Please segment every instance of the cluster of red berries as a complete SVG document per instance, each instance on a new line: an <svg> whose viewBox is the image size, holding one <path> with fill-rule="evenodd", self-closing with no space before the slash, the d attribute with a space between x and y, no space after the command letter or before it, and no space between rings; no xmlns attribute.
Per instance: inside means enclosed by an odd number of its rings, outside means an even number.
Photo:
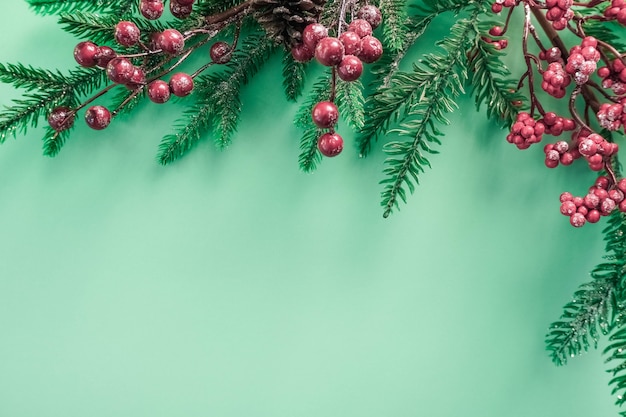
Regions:
<svg viewBox="0 0 626 417"><path fill-rule="evenodd" d="M577 143L579 152L587 161L590 168L594 171L598 171L603 170L605 158L608 158L616 154L618 150L618 145L607 141L600 135L596 133L592 133L587 136L579 134Z"/></svg>
<svg viewBox="0 0 626 417"><path fill-rule="evenodd" d="M571 82L571 77L565 70L560 62L551 62L542 74L543 78L541 85L542 89L555 98L563 98L566 93L566 88Z"/></svg>
<svg viewBox="0 0 626 417"><path fill-rule="evenodd" d="M572 131L576 128L575 122L571 119L566 118L557 115L553 112L546 112L543 117L540 121L545 125L545 133L554 136L559 136L565 131Z"/></svg>
<svg viewBox="0 0 626 417"><path fill-rule="evenodd" d="M139 8L142 15L149 20L154 20L158 19L162 16L164 9L164 5L163 0L140 0ZM181 19L187 18L191 15L195 1L196 0L169 0L169 6L171 14L175 17Z"/></svg>
<svg viewBox="0 0 626 417"><path fill-rule="evenodd" d="M512 126L511 131L506 138L507 141L516 145L520 150L529 148L532 144L540 142L542 140L542 136L545 131L545 126L543 122L534 120L530 114L526 112L520 112L517 116L516 121Z"/></svg>
<svg viewBox="0 0 626 417"><path fill-rule="evenodd" d="M561 204L560 210L563 215L570 217L570 223L575 227L582 227L586 222L595 223L599 221L601 216L608 216L616 207L622 212L626 212L626 200L624 200L624 194L626 191L626 179L621 179L617 184L611 185L610 179L605 176L599 176L592 187L589 188L588 194L584 197L574 197L571 193L567 192L562 193L560 197Z"/></svg>
<svg viewBox="0 0 626 417"><path fill-rule="evenodd" d="M591 36L587 36L582 41L581 45L577 45L571 48L569 57L565 66L565 70L568 74L572 75L576 84L580 85L585 84L588 80L590 75L596 71L597 63L601 58L599 51L596 49L597 45L597 40Z"/></svg>
<svg viewBox="0 0 626 417"><path fill-rule="evenodd" d="M141 66L136 66L129 57L117 54L115 50L107 46L99 46L90 41L82 41L74 48L74 57L77 63L84 67L99 67L105 70L108 79L116 84L125 86L130 90L136 90L147 86L147 95L152 102L160 104L168 101L172 94L179 97L190 95L194 87L194 81L192 76L183 72L174 73L168 82L158 79L146 80L146 70ZM180 55L185 49L185 37L177 29L166 29L160 32L150 34L150 53L163 53L170 56ZM121 21L115 27L114 37L117 43L124 47L131 47L140 43L142 33L135 23L128 21ZM112 113L104 106L92 106L85 112L85 119L89 127L98 130L106 128L110 124ZM73 125L75 112L63 106L53 109L49 116L49 125L58 132L67 129ZM210 56L213 63L220 64L226 64L232 56L232 48L228 43L219 41L214 43L210 49ZM163 10L162 0L141 0L141 11L145 16L148 11ZM178 0L178 3L170 1L170 8L174 4L191 8L194 1ZM156 12L149 15L151 19L158 15Z"/></svg>
<svg viewBox="0 0 626 417"><path fill-rule="evenodd" d="M610 6L604 11L604 16L610 19L616 19L620 24L626 25L626 0L612 0Z"/></svg>
<svg viewBox="0 0 626 417"><path fill-rule="evenodd" d="M547 61L549 63L558 62L563 63L562 56L560 49L557 47L552 47L544 51L541 51L538 55L539 59Z"/></svg>
<svg viewBox="0 0 626 417"><path fill-rule="evenodd" d="M602 103L599 110L597 113L597 118L601 126L606 129L611 131L618 130L626 121L626 113L624 113L624 104L626 104L626 99L622 99L619 103Z"/></svg>
<svg viewBox="0 0 626 417"><path fill-rule="evenodd" d="M492 5L491 10L495 13L500 13L503 9L505 7L513 7L517 4L517 0L496 0Z"/></svg>
<svg viewBox="0 0 626 417"><path fill-rule="evenodd" d="M577 148L570 149L569 144L565 141L558 141L555 143L548 144L544 147L545 159L545 165L549 168L556 168L560 164L567 166L572 164L574 160L580 158L581 155Z"/></svg>
<svg viewBox="0 0 626 417"><path fill-rule="evenodd" d="M357 19L351 20L346 30L337 37L329 37L328 28L319 23L313 23L306 26L302 34L302 43L293 46L291 52L294 59L299 62L308 62L314 58L324 66L333 67L340 79L347 82L355 81L360 77L363 71L363 62L372 63L378 60L383 52L382 44L373 34L373 30L382 23L382 15L379 9L372 5L364 5L357 13ZM324 156L331 157L338 155L343 149L343 138L333 130L340 116L337 106L331 101L321 101L312 108L312 120L318 128L330 130L318 138L317 147Z"/></svg>
<svg viewBox="0 0 626 417"><path fill-rule="evenodd" d="M573 0L546 0L546 5L547 9L546 16L547 20L551 21L552 25L555 30L562 30L566 28L569 21L574 17L574 13L571 8L573 4Z"/></svg>
<svg viewBox="0 0 626 417"><path fill-rule="evenodd" d="M604 66L598 69L598 74L602 79L602 86L605 88L611 88L616 95L621 95L626 93L626 66L622 60L622 58L616 58L611 62L610 66Z"/></svg>

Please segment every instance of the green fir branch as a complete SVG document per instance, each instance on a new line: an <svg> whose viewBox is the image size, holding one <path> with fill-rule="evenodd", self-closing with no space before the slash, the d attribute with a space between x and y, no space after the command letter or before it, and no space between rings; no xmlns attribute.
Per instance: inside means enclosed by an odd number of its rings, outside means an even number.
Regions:
<svg viewBox="0 0 626 417"><path fill-rule="evenodd" d="M112 99L110 107L115 112L115 116L117 117L128 114L134 110L147 96L145 87L140 90L142 91L133 90L129 90L125 88L119 90L119 91Z"/></svg>
<svg viewBox="0 0 626 417"><path fill-rule="evenodd" d="M282 62L283 66L282 74L283 76L283 85L286 97L290 101L296 101L303 91L305 80L305 64L295 61L289 51L285 50Z"/></svg>
<svg viewBox="0 0 626 417"><path fill-rule="evenodd" d="M419 174L430 164L425 154L437 153L430 145L441 143L437 137L442 133L435 127L435 123L448 124L445 113L452 112L456 107L455 99L463 90L463 85L468 78L467 53L479 35L476 25L481 8L476 6L469 18L458 21L451 29L451 36L438 43L446 51L445 55L431 54L426 56L421 67L415 67L413 73L422 81L417 103L407 107L406 115L401 122L399 127L389 132L412 138L406 142L392 142L385 145L384 150L389 156L386 161L387 168L383 171L386 177L381 183L385 185L382 195L383 216L388 217L395 208L399 208L399 199L406 202L406 186L411 194L418 182Z"/></svg>
<svg viewBox="0 0 626 417"><path fill-rule="evenodd" d="M104 80L104 72L96 69L78 69L70 72L68 76L59 74L57 79L58 84L54 85L50 82L45 89L39 89L31 93L27 93L20 99L13 100L14 105L7 108L0 116L0 143L4 142L9 135L15 137L17 132L26 133L28 127L36 127L39 119L47 114L52 108L62 105L74 107L80 102L79 98L98 88ZM12 81L26 84L35 82L32 76L29 81ZM36 71L34 74L38 77L46 74Z"/></svg>
<svg viewBox="0 0 626 417"><path fill-rule="evenodd" d="M477 112L485 104L487 116L501 125L510 126L515 120L517 115L522 108L514 103L523 102L524 96L517 91L517 84L509 70L502 60L504 53L498 50L491 44L481 39L477 39L476 45L470 53L470 78L469 82L474 96ZM480 32L485 33L494 26L494 22L481 22Z"/></svg>
<svg viewBox="0 0 626 417"><path fill-rule="evenodd" d="M62 88L65 83L62 81L63 77L61 73L31 67L20 64L0 64L0 82L12 84L16 88L23 88L27 90L44 90L49 88L56 89Z"/></svg>
<svg viewBox="0 0 626 417"><path fill-rule="evenodd" d="M60 15L59 22L63 30L76 36L82 39L87 39L99 44L106 44L114 41L114 37L115 27L119 21L118 17L114 15L105 15L98 13L78 11L71 13L63 13ZM158 22L151 22L144 19L131 17L127 20L134 22L138 26L142 33L150 33L162 31L166 28L165 24Z"/></svg>
<svg viewBox="0 0 626 417"><path fill-rule="evenodd" d="M311 125L307 127L301 139L300 144L299 166L302 171L309 173L315 170L322 159L321 154L317 146L317 140L323 133L323 131L315 126L311 122Z"/></svg>
<svg viewBox="0 0 626 417"><path fill-rule="evenodd" d="M46 127L45 132L43 139L43 155L51 157L57 156L66 141L69 137L70 132L73 128L73 125L71 128L58 132L49 127Z"/></svg>
<svg viewBox="0 0 626 417"><path fill-rule="evenodd" d="M267 61L276 47L270 40L259 34L249 37L243 42L242 51L237 51L232 59L227 65L227 69L219 74L213 74L196 78L195 96L197 100L190 110L184 112L183 117L177 121L175 125L176 133L165 136L160 144L157 158L160 163L164 165L171 163L184 155L198 143L207 129L212 128L216 136L216 143L222 150L230 144L232 134L236 131L241 110L240 97L241 88L254 76Z"/></svg>
<svg viewBox="0 0 626 417"><path fill-rule="evenodd" d="M384 46L388 49L388 53L394 54L400 52L404 44L407 31L406 22L407 22L406 1L402 0L380 0L379 7L383 15L383 32Z"/></svg>
<svg viewBox="0 0 626 417"><path fill-rule="evenodd" d="M362 91L363 86L359 79L352 82L348 82L338 81L337 86L337 95L336 100L341 114L344 119L353 130L359 131L363 128L365 121L364 99Z"/></svg>
<svg viewBox="0 0 626 417"><path fill-rule="evenodd" d="M106 1L98 0L26 0L30 6L36 13L46 15L78 12L98 12L104 14L114 15L118 18L130 16L137 8L137 0L110 0Z"/></svg>

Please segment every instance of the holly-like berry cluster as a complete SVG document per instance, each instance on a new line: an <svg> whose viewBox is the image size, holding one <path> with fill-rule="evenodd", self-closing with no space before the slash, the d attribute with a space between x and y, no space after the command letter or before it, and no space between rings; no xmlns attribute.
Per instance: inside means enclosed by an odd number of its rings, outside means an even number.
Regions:
<svg viewBox="0 0 626 417"><path fill-rule="evenodd" d="M144 34L135 23L128 21L121 21L114 27L114 39L119 46L125 48L140 47L144 52L128 55L120 54L107 45L97 45L89 40L78 43L74 49L74 57L77 63L85 68L96 67L104 70L108 79L115 85L121 85L132 91L138 93L145 88L149 99L158 105L167 102L172 95L180 97L188 96L194 89L194 78L199 72L191 75L183 72L173 73L167 82L159 78L169 73L177 64L172 65L170 69L148 79L146 75L154 71L157 67L148 67L144 58L150 56L160 54L170 59L176 59L191 49L186 49L186 41L193 33L187 36L172 28L166 29L160 32ZM98 96L75 109L69 109L64 106L53 109L48 118L50 127L59 132L68 129L73 125L75 113ZM106 129L115 113L100 105L88 107L85 114L85 120L88 126L97 130ZM218 41L211 46L209 53L212 64L225 64L231 59L233 47L226 42ZM164 7L162 0L140 0L140 12L148 19L158 19L162 15ZM192 10L195 0L170 0L170 10L175 17L183 18L188 17Z"/></svg>
<svg viewBox="0 0 626 417"><path fill-rule="evenodd" d="M567 192L562 193L560 197L561 204L560 210L563 215L570 217L570 224L575 227L582 227L586 222L595 223L599 221L602 216L607 216L617 208L622 212L626 212L626 201L624 198L626 190L626 179L622 179L616 184L612 183L610 178L606 176L599 176L593 186L589 188L588 194L583 197L575 197L571 193Z"/></svg>
<svg viewBox="0 0 626 417"><path fill-rule="evenodd" d="M626 25L626 0L612 0L610 6L604 11L604 16L609 19L614 19L623 25Z"/></svg>
<svg viewBox="0 0 626 417"><path fill-rule="evenodd" d="M597 49L597 41L595 38L588 36L583 39L581 45L577 45L571 48L569 57L565 66L565 70L568 74L572 75L576 84L581 85L587 83L591 75L596 71L597 63L600 59L601 55Z"/></svg>
<svg viewBox="0 0 626 417"><path fill-rule="evenodd" d="M521 150L529 148L532 144L540 142L542 140L542 136L545 131L545 125L540 121L534 120L530 114L526 112L520 112L517 117L516 121L513 125L510 132L506 138L508 142L516 145Z"/></svg>
<svg viewBox="0 0 626 417"><path fill-rule="evenodd" d="M365 5L357 11L357 19L352 20L347 26L347 31L341 32L344 22L339 22L338 37L329 36L329 29L320 23L313 23L306 26L302 33L302 42L293 46L291 52L294 59L299 62L309 62L314 58L321 64L328 67L332 67L333 80L335 75L345 82L351 82L359 79L363 71L363 63L372 63L376 61L382 56L383 50L382 44L373 34L373 30L382 23L382 15L379 9L372 5ZM312 119L315 125L322 129L329 129L318 138L318 148L324 156L331 157L338 155L343 150L343 138L333 130L339 118L338 109L334 102L334 93L335 85L333 81L331 100L318 102L312 109Z"/></svg>
<svg viewBox="0 0 626 417"><path fill-rule="evenodd" d="M554 29L558 30L562 30L566 28L569 21L574 17L574 13L571 8L573 4L573 0L546 0L546 6L547 10L546 15L547 20L551 21Z"/></svg>

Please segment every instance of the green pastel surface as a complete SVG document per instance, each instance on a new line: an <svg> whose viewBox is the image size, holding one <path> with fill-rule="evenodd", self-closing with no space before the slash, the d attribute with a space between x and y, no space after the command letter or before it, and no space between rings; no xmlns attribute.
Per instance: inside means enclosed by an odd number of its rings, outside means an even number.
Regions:
<svg viewBox="0 0 626 417"><path fill-rule="evenodd" d="M408 205L384 220L379 203L384 156L378 142L370 158L358 159L352 135L345 133L346 149L337 158L324 160L314 175L298 171L299 131L291 124L297 106L283 99L279 59L272 60L244 91L242 123L230 149L220 153L208 138L185 158L166 168L155 163L158 144L185 105L143 105L133 116L117 121L100 133L80 125L57 158L41 156L41 127L3 143L0 152L0 417L383 417L532 417L588 417L617 415L601 355L596 351L571 361L567 367L555 368L544 349L544 334L603 253L602 224L575 229L558 212L558 195L565 190L582 194L594 176L583 168L545 170L540 146L522 152L504 141L505 132L491 125L467 97L453 117L440 150ZM54 18L35 16L21 0L0 5L0 61L63 69L74 67L71 51L77 40L61 31ZM0 104L8 105L19 93L0 84Z"/></svg>

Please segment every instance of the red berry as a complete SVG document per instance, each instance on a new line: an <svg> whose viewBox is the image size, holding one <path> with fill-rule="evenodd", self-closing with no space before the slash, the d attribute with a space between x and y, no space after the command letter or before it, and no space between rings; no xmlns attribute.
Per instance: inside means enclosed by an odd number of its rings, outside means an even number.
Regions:
<svg viewBox="0 0 626 417"><path fill-rule="evenodd" d="M362 19L356 19L351 22L348 27L348 30L354 32L362 38L372 35L372 27L366 20Z"/></svg>
<svg viewBox="0 0 626 417"><path fill-rule="evenodd" d="M111 114L109 110L105 107L101 106L92 106L86 111L85 116L85 120L88 126L96 130L101 130L107 127L111 121Z"/></svg>
<svg viewBox="0 0 626 417"><path fill-rule="evenodd" d="M183 36L178 30L174 29L166 29L157 36L156 40L156 44L157 48L162 50L167 53L172 55L176 55L183 51L185 45L185 41Z"/></svg>
<svg viewBox="0 0 626 417"><path fill-rule="evenodd" d="M230 61L232 54L232 50L231 46L227 43L222 41L218 41L213 44L210 49L210 56L213 62L217 64L224 64Z"/></svg>
<svg viewBox="0 0 626 417"><path fill-rule="evenodd" d="M189 75L185 73L175 73L171 78L169 84L170 89L173 94L179 97L183 97L189 95L192 91L194 87L194 83L193 78Z"/></svg>
<svg viewBox="0 0 626 417"><path fill-rule="evenodd" d="M577 209L576 205L571 201L566 201L561 204L560 209L560 210L563 215L570 216L575 213L576 213Z"/></svg>
<svg viewBox="0 0 626 417"><path fill-rule="evenodd" d="M122 84L127 84L131 79L134 74L135 68L131 61L125 58L113 58L108 64L106 70L107 75L109 79L115 83Z"/></svg>
<svg viewBox="0 0 626 417"><path fill-rule="evenodd" d="M363 65L359 58L353 55L346 55L337 68L337 74L339 78L345 81L349 82L357 80L361 76L363 69Z"/></svg>
<svg viewBox="0 0 626 417"><path fill-rule="evenodd" d="M589 223L597 223L600 219L601 215L599 211L594 209L591 210L590 209L585 217L586 219Z"/></svg>
<svg viewBox="0 0 626 417"><path fill-rule="evenodd" d="M135 66L133 74L130 79L126 85L127 88L132 90L142 86L146 84L146 80L145 73L142 68L136 67Z"/></svg>
<svg viewBox="0 0 626 417"><path fill-rule="evenodd" d="M494 26L489 30L489 34L492 36L502 36L502 35L504 32L503 28L500 26Z"/></svg>
<svg viewBox="0 0 626 417"><path fill-rule="evenodd" d="M146 19L153 20L159 19L162 15L164 8L164 3L160 0L141 0L140 5L140 12Z"/></svg>
<svg viewBox="0 0 626 417"><path fill-rule="evenodd" d="M560 202L562 203L566 201L570 201L573 199L573 195L571 193L567 192L563 192L560 196Z"/></svg>
<svg viewBox="0 0 626 417"><path fill-rule="evenodd" d="M135 45L139 41L141 33L138 27L133 22L125 21L120 21L115 27L115 38L117 42L121 45L129 47Z"/></svg>
<svg viewBox="0 0 626 417"><path fill-rule="evenodd" d="M176 2L182 6L190 6L194 4L195 0L176 0Z"/></svg>
<svg viewBox="0 0 626 417"><path fill-rule="evenodd" d="M78 64L84 67L94 67L97 63L97 57L99 50L98 46L91 42L87 41L85 42L81 42L77 44L74 50L74 58Z"/></svg>
<svg viewBox="0 0 626 417"><path fill-rule="evenodd" d="M293 46L291 50L291 54L295 61L304 63L305 62L309 62L314 56L314 51L310 49L304 44L298 44Z"/></svg>
<svg viewBox="0 0 626 417"><path fill-rule="evenodd" d="M341 153L343 149L343 140L341 136L336 133L324 133L318 140L318 148L323 155L329 157L333 157Z"/></svg>
<svg viewBox="0 0 626 417"><path fill-rule="evenodd" d="M357 17L360 19L366 20L371 26L374 30L382 23L382 14L380 10L376 6L372 5L366 5L361 7L357 13Z"/></svg>
<svg viewBox="0 0 626 417"><path fill-rule="evenodd" d="M339 116L338 108L335 104L329 101L323 101L318 103L313 107L312 112L312 117L313 121L318 127L323 128L331 128L337 123Z"/></svg>
<svg viewBox="0 0 626 417"><path fill-rule="evenodd" d="M344 56L344 47L342 43L337 38L331 37L326 37L319 41L315 50L315 56L319 62L323 65L328 66L334 66L340 63Z"/></svg>
<svg viewBox="0 0 626 417"><path fill-rule="evenodd" d="M378 60L381 56L383 52L383 47L380 41L376 38L372 36L367 36L362 39L362 48L361 52L357 55L363 62L368 63L372 63Z"/></svg>
<svg viewBox="0 0 626 417"><path fill-rule="evenodd" d="M315 51L317 45L320 40L328 36L328 29L321 24L317 23L313 23L306 26L303 31L302 36L302 41L310 50Z"/></svg>
<svg viewBox="0 0 626 417"><path fill-rule="evenodd" d="M361 37L353 31L348 31L341 34L339 38L344 46L345 54L348 55L356 55L360 52L362 48L362 44Z"/></svg>
<svg viewBox="0 0 626 417"><path fill-rule="evenodd" d="M186 5L180 4L179 0L170 0L170 11L173 16L179 19L184 19L188 18L191 14L193 10L192 5Z"/></svg>
<svg viewBox="0 0 626 417"><path fill-rule="evenodd" d="M581 227L585 224L586 220L584 215L580 213L574 213L570 218L570 224L575 227Z"/></svg>
<svg viewBox="0 0 626 417"><path fill-rule="evenodd" d="M617 184L618 189L624 193L626 193L626 178L621 178Z"/></svg>
<svg viewBox="0 0 626 417"><path fill-rule="evenodd" d="M48 123L52 129L58 132L68 129L73 126L75 114L69 107L63 106L54 108L48 117Z"/></svg>
<svg viewBox="0 0 626 417"><path fill-rule="evenodd" d="M160 104L167 102L170 98L171 93L169 85L164 81L160 80L156 80L151 82L148 86L148 96L151 101L155 103Z"/></svg>
<svg viewBox="0 0 626 417"><path fill-rule="evenodd" d="M113 49L107 46L100 46L98 49L98 53L96 57L97 62L97 66L102 68L106 68L108 64L112 59L116 58L117 55Z"/></svg>

